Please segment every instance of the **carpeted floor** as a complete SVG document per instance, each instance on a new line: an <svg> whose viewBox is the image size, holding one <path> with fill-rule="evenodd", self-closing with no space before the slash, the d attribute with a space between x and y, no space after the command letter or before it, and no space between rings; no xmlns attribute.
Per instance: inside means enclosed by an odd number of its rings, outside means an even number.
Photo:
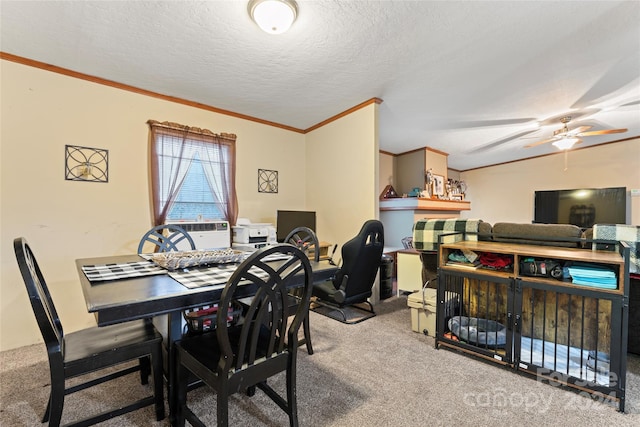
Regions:
<svg viewBox="0 0 640 427"><path fill-rule="evenodd" d="M613 406L568 389L538 382L532 377L515 374L510 370L445 349L435 350L432 338L411 331L410 316L405 297L394 297L376 306L378 316L357 324L347 325L315 313L310 314L314 355L310 356L301 347L298 366L298 401L301 426L334 426L338 427L450 425L464 426L525 425L640 426L640 356L629 354L628 361L626 414L619 413ZM48 396L48 369L44 345L35 345L0 353L0 426L37 426ZM63 421L139 392L147 393L149 389L140 385L135 374L110 384L67 397ZM255 396L236 395L230 402L230 426L288 426L287 417L259 390ZM207 424L215 426L215 395L202 388L189 393L189 401ZM167 426L169 421L155 422L152 406L106 422L104 426ZM282 390L284 375L279 375L269 382Z"/></svg>

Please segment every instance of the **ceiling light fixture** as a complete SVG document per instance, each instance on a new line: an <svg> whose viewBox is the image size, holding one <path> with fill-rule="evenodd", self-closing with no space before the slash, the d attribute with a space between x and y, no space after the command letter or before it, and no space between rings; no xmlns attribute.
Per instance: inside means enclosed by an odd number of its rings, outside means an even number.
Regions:
<svg viewBox="0 0 640 427"><path fill-rule="evenodd" d="M575 137L564 137L554 142L553 141L553 145L562 150L567 150L571 148L575 143L579 141L579 138Z"/></svg>
<svg viewBox="0 0 640 427"><path fill-rule="evenodd" d="M251 18L262 30L270 34L280 34L286 32L296 19L297 13L297 3L293 0L251 0L248 4L248 11Z"/></svg>

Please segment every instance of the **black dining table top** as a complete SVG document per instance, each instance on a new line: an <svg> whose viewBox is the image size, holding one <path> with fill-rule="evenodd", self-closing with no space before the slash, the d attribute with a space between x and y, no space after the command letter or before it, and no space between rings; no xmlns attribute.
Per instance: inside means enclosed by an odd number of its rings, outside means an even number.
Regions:
<svg viewBox="0 0 640 427"><path fill-rule="evenodd" d="M93 265L142 261L142 257L138 255L122 255L105 257L77 259L76 263L87 308L90 313L94 313L99 327L131 320L151 317L204 304L219 301L223 286L208 286L190 289L175 280L167 274L161 274L111 280L90 282L81 267L88 265ZM337 270L337 266L330 265L328 261L312 262L313 282L329 279ZM248 286L246 290L247 296L252 294L252 290Z"/></svg>

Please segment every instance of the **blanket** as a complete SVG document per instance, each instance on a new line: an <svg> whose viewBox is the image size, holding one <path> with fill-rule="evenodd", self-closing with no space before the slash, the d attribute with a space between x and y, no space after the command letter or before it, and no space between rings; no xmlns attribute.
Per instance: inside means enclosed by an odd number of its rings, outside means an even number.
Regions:
<svg viewBox="0 0 640 427"><path fill-rule="evenodd" d="M472 240L476 242L479 224L483 221L476 219L463 219L451 218L449 219L425 219L419 220L414 224L413 231L413 245L415 250L422 251L436 251L438 246L440 236L444 234L459 233L471 233L465 236L457 235L447 236L443 237L443 243L449 243L461 240Z"/></svg>
<svg viewBox="0 0 640 427"><path fill-rule="evenodd" d="M611 225L595 224L593 228L593 239L596 240L622 241L628 244L630 248L630 261L629 272L633 274L640 274L640 226L619 224ZM593 249L606 249L607 244L597 244L593 245Z"/></svg>

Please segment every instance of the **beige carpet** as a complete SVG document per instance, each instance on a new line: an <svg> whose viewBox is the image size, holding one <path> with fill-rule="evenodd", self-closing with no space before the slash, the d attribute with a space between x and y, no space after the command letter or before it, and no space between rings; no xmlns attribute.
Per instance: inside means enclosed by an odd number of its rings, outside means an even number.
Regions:
<svg viewBox="0 0 640 427"><path fill-rule="evenodd" d="M621 414L613 407L571 390L540 383L530 376L518 375L507 369L451 351L434 349L432 338L410 331L410 316L405 297L394 297L376 306L378 315L361 323L348 325L311 312L311 326L315 355L309 356L303 348L299 353L298 394L300 425L305 426L338 426L342 427L450 425L463 426L518 425L640 426L640 356L628 355L626 414ZM36 345L0 353L0 426L37 426L47 398L49 379L44 345ZM287 417L259 390L253 398L237 394L230 403L230 426L288 426ZM140 385L135 374L116 381L111 385L67 397L63 421L132 394L150 390ZM169 421L155 422L152 407L105 422L104 426L167 426ZM215 425L215 395L202 388L190 393L189 398L196 410L209 425ZM278 387L283 387L284 379L282 374L270 382Z"/></svg>

